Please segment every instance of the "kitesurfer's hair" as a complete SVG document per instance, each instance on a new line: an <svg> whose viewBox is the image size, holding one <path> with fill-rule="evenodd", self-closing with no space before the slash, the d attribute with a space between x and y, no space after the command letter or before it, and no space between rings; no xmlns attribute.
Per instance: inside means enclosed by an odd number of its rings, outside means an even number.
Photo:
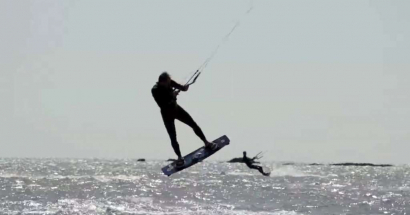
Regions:
<svg viewBox="0 0 410 215"><path fill-rule="evenodd" d="M170 78L170 75L166 72L162 72L158 79L159 82L163 82Z"/></svg>

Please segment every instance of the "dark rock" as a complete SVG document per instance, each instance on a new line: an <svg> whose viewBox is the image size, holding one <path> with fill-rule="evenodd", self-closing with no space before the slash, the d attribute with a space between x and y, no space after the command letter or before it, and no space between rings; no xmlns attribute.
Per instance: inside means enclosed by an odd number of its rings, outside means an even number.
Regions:
<svg viewBox="0 0 410 215"><path fill-rule="evenodd" d="M234 158L230 160L229 159L228 163L244 163L243 160L243 158Z"/></svg>
<svg viewBox="0 0 410 215"><path fill-rule="evenodd" d="M394 165L386 164L380 164L364 163L338 163L334 164L330 164L333 166L364 166L381 167L391 167Z"/></svg>

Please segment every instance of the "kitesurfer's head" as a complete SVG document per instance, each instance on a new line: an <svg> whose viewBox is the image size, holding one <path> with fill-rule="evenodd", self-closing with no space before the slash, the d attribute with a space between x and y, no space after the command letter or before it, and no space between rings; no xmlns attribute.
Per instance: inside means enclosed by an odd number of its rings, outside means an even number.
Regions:
<svg viewBox="0 0 410 215"><path fill-rule="evenodd" d="M243 155L246 156L246 151L243 151Z"/></svg>
<svg viewBox="0 0 410 215"><path fill-rule="evenodd" d="M162 72L158 79L158 83L165 86L169 86L171 82L171 78L170 76L167 72L163 72L163 74Z"/></svg>

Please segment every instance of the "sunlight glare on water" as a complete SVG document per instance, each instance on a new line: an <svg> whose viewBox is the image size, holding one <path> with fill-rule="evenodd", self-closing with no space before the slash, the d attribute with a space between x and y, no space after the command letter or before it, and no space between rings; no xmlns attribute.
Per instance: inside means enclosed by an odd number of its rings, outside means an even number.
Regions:
<svg viewBox="0 0 410 215"><path fill-rule="evenodd" d="M319 214L410 214L410 168L406 166L384 168L366 167L350 167L294 165L284 165L277 163L264 163L271 171L270 177L265 177L241 164L232 164L221 162L203 162L169 177L162 174L160 169L168 163L161 161L138 162L135 160L59 159L0 159L0 214L205 214L267 214L284 215Z"/></svg>

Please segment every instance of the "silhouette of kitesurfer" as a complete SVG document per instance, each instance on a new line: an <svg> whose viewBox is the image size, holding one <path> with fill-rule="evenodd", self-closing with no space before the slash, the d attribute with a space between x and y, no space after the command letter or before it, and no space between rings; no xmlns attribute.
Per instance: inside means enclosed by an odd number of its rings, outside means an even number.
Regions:
<svg viewBox="0 0 410 215"><path fill-rule="evenodd" d="M184 165L184 160L182 157L176 135L175 120L176 119L191 127L195 133L204 143L206 147L213 150L217 148L217 144L208 141L205 136L201 129L189 114L182 107L177 104L176 98L179 92L173 90L176 89L183 91L188 91L189 85L182 86L174 81L167 72L163 72L159 77L157 82L151 90L152 95L160 109L163 121L171 141L172 146L175 152L178 157L176 164L179 167Z"/></svg>
<svg viewBox="0 0 410 215"><path fill-rule="evenodd" d="M271 173L266 173L263 171L263 167L252 164L257 162L254 162L254 159L248 158L246 154L246 151L244 151L243 154L243 162L251 169L255 169L259 171L259 172L265 176L269 176L270 174Z"/></svg>

